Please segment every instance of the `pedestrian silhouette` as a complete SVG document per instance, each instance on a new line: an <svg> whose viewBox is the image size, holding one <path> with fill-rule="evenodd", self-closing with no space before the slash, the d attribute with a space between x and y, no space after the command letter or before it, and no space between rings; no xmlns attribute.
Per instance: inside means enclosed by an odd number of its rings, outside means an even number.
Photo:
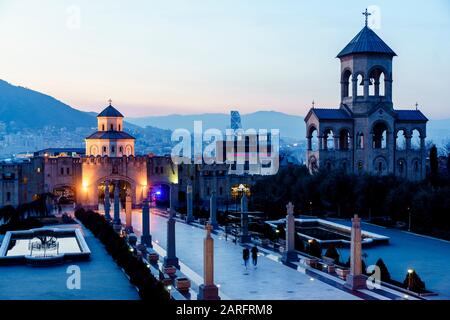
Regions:
<svg viewBox="0 0 450 320"><path fill-rule="evenodd" d="M258 255L258 250L256 246L253 246L251 250L252 256L252 260L254 267L255 269L257 265Z"/></svg>
<svg viewBox="0 0 450 320"><path fill-rule="evenodd" d="M244 264L247 271L247 266L250 254L250 252L248 248L244 248L243 251L243 256Z"/></svg>

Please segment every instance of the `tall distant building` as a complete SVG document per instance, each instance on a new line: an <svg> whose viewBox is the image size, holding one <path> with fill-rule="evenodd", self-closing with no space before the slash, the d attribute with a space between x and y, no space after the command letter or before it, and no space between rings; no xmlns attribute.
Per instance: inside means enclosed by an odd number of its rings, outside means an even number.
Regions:
<svg viewBox="0 0 450 320"><path fill-rule="evenodd" d="M310 172L320 168L331 169L339 169L349 172L358 173L365 172L382 175L393 174L413 180L419 180L425 178L426 164L425 139L427 118L416 108L412 110L400 110L394 109L392 90L393 75L392 68L393 57L397 55L375 32L368 27L366 19L366 25L337 56L341 63L340 81L341 85L341 103L338 109L311 108L305 118L307 143L307 161Z"/></svg>
<svg viewBox="0 0 450 320"><path fill-rule="evenodd" d="M242 128L241 119L239 112L240 111L231 111L231 126L230 128L234 130L240 129Z"/></svg>

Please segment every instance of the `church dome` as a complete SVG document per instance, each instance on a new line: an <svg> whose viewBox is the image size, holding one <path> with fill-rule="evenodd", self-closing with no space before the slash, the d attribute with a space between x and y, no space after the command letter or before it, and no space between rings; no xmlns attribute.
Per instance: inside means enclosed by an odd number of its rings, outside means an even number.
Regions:
<svg viewBox="0 0 450 320"><path fill-rule="evenodd" d="M97 117L118 117L123 118L124 116L115 108L110 104L109 106L104 109L101 113L99 113Z"/></svg>
<svg viewBox="0 0 450 320"><path fill-rule="evenodd" d="M339 58L349 55L359 53L373 53L384 54L392 56L396 56L396 54L376 33L367 26L365 26L347 45L336 57Z"/></svg>

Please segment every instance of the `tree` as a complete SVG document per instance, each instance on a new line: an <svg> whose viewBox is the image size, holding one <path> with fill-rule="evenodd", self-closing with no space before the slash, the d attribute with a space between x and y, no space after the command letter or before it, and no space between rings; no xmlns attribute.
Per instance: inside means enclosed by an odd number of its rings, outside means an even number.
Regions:
<svg viewBox="0 0 450 320"><path fill-rule="evenodd" d="M334 244L330 244L326 251L325 255L323 256L330 258L332 258L334 261L334 263L338 264L340 259L340 256Z"/></svg>
<svg viewBox="0 0 450 320"><path fill-rule="evenodd" d="M308 241L308 254L314 257L321 258L322 256L322 250L319 244L316 240L313 239Z"/></svg>
<svg viewBox="0 0 450 320"><path fill-rule="evenodd" d="M380 258L379 258L376 263L376 266L379 268L380 272L380 280L384 282L389 282L391 279L391 277L386 265L385 265L384 261Z"/></svg>
<svg viewBox="0 0 450 320"><path fill-rule="evenodd" d="M408 272L403 283L404 287L408 289L409 290L420 293L424 291L425 289L425 284L414 270L408 270Z"/></svg>

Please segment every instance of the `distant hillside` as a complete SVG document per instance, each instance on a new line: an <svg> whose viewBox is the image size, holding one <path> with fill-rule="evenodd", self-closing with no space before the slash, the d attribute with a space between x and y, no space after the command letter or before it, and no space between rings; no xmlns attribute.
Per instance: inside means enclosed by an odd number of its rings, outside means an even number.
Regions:
<svg viewBox="0 0 450 320"><path fill-rule="evenodd" d="M0 79L0 157L6 157L23 152L31 152L41 149L52 147L83 147L85 137L91 134L97 125L96 112L84 112L77 110L62 102L48 95L29 89L11 84ZM152 127L145 128L125 122L125 130L129 132L136 137L136 153L146 153L151 152L159 154L166 154L170 148L170 131Z"/></svg>
<svg viewBox="0 0 450 320"><path fill-rule="evenodd" d="M91 127L96 126L96 119L89 114L75 109L48 95L22 87L12 85L5 81L0 80L0 121L4 122L10 129L34 129L41 128L45 126L52 126L59 127L63 125L68 128L85 127Z"/></svg>
<svg viewBox="0 0 450 320"><path fill-rule="evenodd" d="M230 114L206 113L205 114L187 115L181 115L153 116L138 118L129 118L128 121L134 124L144 127L148 125L160 128L173 130L177 128L185 128L189 130L193 130L193 122L198 120L203 122L203 129L212 128L217 128L222 130L230 127ZM285 138L293 138L298 139L304 137L305 127L303 117L290 115L274 111L260 111L252 113L241 115L242 124L244 128L253 128L258 129L262 128L269 129L280 129L281 136Z"/></svg>

